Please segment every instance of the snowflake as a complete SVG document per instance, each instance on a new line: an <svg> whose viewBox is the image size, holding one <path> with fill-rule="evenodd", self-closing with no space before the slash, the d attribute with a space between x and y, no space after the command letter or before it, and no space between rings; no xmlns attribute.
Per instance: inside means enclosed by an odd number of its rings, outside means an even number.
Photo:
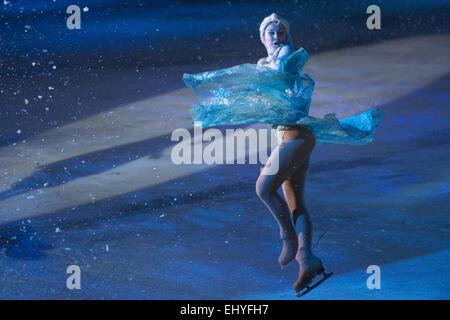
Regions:
<svg viewBox="0 0 450 320"><path fill-rule="evenodd" d="M267 106L270 106L271 104L270 99L263 95L263 94L258 87L254 96L249 96L248 99L253 102L257 104L263 104Z"/></svg>
<svg viewBox="0 0 450 320"><path fill-rule="evenodd" d="M230 96L230 90L222 87L221 87L217 90L210 90L210 94L211 92L214 96L215 97L211 99L210 104L213 105L221 104L223 105L227 105L229 104L229 100L228 99Z"/></svg>
<svg viewBox="0 0 450 320"><path fill-rule="evenodd" d="M285 92L287 96L287 97L291 98L294 94L292 90L289 88L288 87L285 91Z"/></svg>
<svg viewBox="0 0 450 320"><path fill-rule="evenodd" d="M214 73L212 72L205 72L197 74L194 75L194 79L197 80L201 81L212 78L214 75Z"/></svg>

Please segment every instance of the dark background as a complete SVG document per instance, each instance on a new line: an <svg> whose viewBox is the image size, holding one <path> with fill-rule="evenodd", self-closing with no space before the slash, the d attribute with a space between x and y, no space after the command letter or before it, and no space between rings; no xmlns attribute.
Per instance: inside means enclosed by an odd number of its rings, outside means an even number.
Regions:
<svg viewBox="0 0 450 320"><path fill-rule="evenodd" d="M119 104L182 87L181 72L194 72L227 67L235 63L255 62L266 53L259 40L258 27L263 18L275 11L290 22L295 47L303 46L311 53L411 36L448 33L450 12L448 1L441 0L389 1L370 0L322 1L130 1L97 0L81 1L65 0L61 1L6 1L0 5L0 146L20 141L48 129L115 107ZM382 29L366 32L366 8L372 4L380 5ZM81 9L81 30L68 30L66 26L66 7L76 3ZM99 97L111 99L111 104L98 103Z"/></svg>

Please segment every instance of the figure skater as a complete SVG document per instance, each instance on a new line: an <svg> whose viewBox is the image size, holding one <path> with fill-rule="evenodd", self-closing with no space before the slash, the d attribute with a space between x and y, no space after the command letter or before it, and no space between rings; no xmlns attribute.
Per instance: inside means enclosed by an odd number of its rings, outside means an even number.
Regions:
<svg viewBox="0 0 450 320"><path fill-rule="evenodd" d="M301 75L309 56L305 49L294 50L289 24L286 20L274 13L262 20L259 30L261 40L267 51L267 57L260 59L257 64L244 64L225 69L194 74L184 74L183 80L199 97L200 103L193 106L191 113L194 124L204 127L262 122L276 129L279 143L270 156L256 183L256 194L268 209L278 224L283 245L278 261L282 269L295 259L299 265L299 276L293 287L297 294L309 286L314 277L322 273L324 277L321 282L327 277L322 261L314 255L311 248L312 228L310 217L305 205L303 196L310 155L316 145L343 144L363 145L371 142L382 113L378 108L372 108L364 112L338 121L334 114L328 114L321 118L308 116L314 81L308 74ZM278 173L266 174L274 161L278 162ZM286 201L281 198L277 191L281 185Z"/></svg>
<svg viewBox="0 0 450 320"><path fill-rule="evenodd" d="M315 146L315 136L306 126L299 125L295 126L278 126L277 130L282 131L282 141L271 155L265 167L270 167L273 161L278 161L279 168L276 175L265 175L263 170L256 183L256 192L258 196L269 210L279 225L280 231L280 237L283 242L283 247L278 260L282 268L296 259L300 267L299 276L293 287L296 292L300 291L317 275L325 271L321 260L314 255L311 250L312 228L310 218L305 206L303 197L306 173L308 168L310 154ZM288 58L294 51L292 45L292 40L288 41L289 29L289 23L274 13L264 19L260 26L260 39L266 48L268 56L259 60L257 64L267 66L281 72L282 62ZM281 197L277 191L281 184L287 204ZM289 210L292 214L293 224L292 224ZM297 226L298 236L294 227Z"/></svg>

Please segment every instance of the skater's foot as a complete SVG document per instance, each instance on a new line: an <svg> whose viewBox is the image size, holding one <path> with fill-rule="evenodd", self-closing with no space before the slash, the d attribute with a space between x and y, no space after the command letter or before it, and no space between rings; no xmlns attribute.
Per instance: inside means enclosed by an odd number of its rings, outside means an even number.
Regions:
<svg viewBox="0 0 450 320"><path fill-rule="evenodd" d="M298 243L297 236L295 232L291 233L290 233L280 239L284 240L283 241L283 247L280 255L278 260L280 265L282 269L286 267L289 263L295 259L298 247Z"/></svg>
<svg viewBox="0 0 450 320"><path fill-rule="evenodd" d="M325 271L321 260L317 257L311 254L310 255L301 257L297 255L296 260L298 261L300 268L299 276L293 287L296 292L302 291L314 278L316 276L324 272Z"/></svg>

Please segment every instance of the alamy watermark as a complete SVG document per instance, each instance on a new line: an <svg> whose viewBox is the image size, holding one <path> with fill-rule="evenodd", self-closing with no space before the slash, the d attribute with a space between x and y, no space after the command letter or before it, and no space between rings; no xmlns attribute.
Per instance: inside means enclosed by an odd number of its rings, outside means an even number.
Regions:
<svg viewBox="0 0 450 320"><path fill-rule="evenodd" d="M69 30L81 29L81 8L77 5L71 5L66 8L66 13L71 15L66 19L66 25ZM379 6L375 5L371 5L366 8L366 13L371 15L366 19L366 25L369 30L377 29L381 29L381 10ZM86 12L90 9L88 7L84 7L82 12Z"/></svg>
<svg viewBox="0 0 450 320"><path fill-rule="evenodd" d="M67 279L66 281L66 285L67 289L73 290L74 289L81 289L81 270L79 266L75 265L71 265L67 267L66 272L66 273L71 274Z"/></svg>
<svg viewBox="0 0 450 320"><path fill-rule="evenodd" d="M377 265L372 265L368 266L366 271L368 274L372 274L368 277L366 284L368 289L372 290L375 289L381 289L381 270L379 266Z"/></svg>
<svg viewBox="0 0 450 320"><path fill-rule="evenodd" d="M366 23L366 25L369 30L377 29L381 29L381 11L379 6L375 5L371 5L367 8L366 13L368 14L372 14L367 18Z"/></svg>
<svg viewBox="0 0 450 320"><path fill-rule="evenodd" d="M270 148L270 155L277 145L277 138L274 130L250 128L245 129L226 129L225 137L219 129L212 128L203 131L200 124L194 126L194 135L192 136L190 131L184 128L175 129L172 133L171 137L171 141L180 141L172 148L171 155L171 161L175 164L246 164L246 155L248 154L248 164L260 164L265 166L260 173L266 175L272 175L277 173L279 168L279 162L278 157L272 157L269 163L265 167L269 157L267 153Z"/></svg>
<svg viewBox="0 0 450 320"><path fill-rule="evenodd" d="M67 7L66 12L66 13L71 15L66 19L66 25L69 30L80 29L81 29L81 10L79 6L77 5L71 5ZM90 9L88 7L84 7L82 12L86 12Z"/></svg>

